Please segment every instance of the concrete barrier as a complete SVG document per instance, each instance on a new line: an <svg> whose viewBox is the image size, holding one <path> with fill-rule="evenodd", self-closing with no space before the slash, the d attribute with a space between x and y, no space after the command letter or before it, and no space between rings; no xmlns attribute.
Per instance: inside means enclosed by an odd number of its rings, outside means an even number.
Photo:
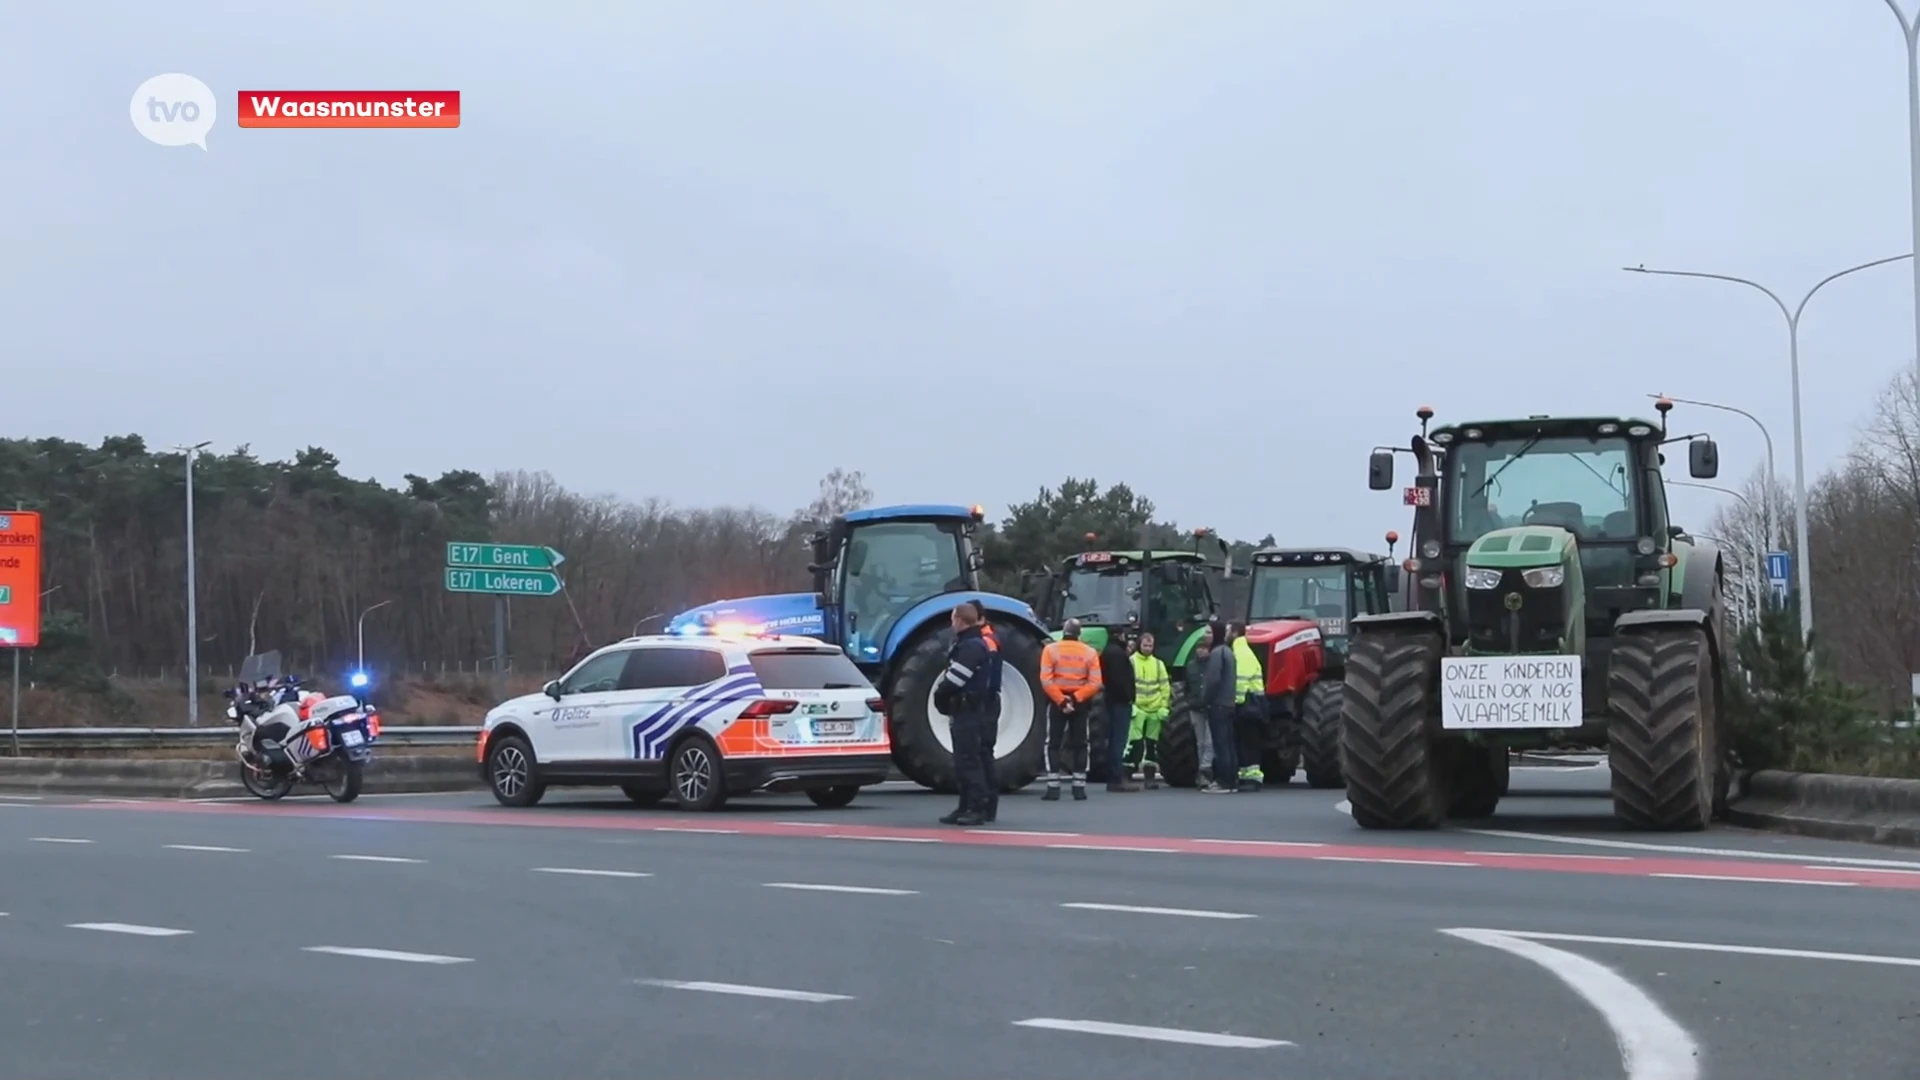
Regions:
<svg viewBox="0 0 1920 1080"><path fill-rule="evenodd" d="M29 758L0 758L0 791L12 793L98 795L152 798L211 798L247 795L238 778L239 765L234 759L153 759L88 757L56 758L33 757ZM482 785L472 756L377 754L366 768L363 794L480 790ZM317 786L296 787L294 794L319 790Z"/></svg>
<svg viewBox="0 0 1920 1080"><path fill-rule="evenodd" d="M1729 819L1735 824L1827 839L1920 847L1920 780L1876 778L1763 770L1749 775L1743 795L1730 806Z"/></svg>

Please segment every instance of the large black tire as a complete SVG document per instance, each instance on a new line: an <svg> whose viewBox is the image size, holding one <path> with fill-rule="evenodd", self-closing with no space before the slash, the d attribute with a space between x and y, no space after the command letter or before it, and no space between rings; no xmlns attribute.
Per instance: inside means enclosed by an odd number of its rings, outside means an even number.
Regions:
<svg viewBox="0 0 1920 1080"><path fill-rule="evenodd" d="M276 801L286 796L294 787L291 775L285 774L277 774L267 770L255 770L243 761L239 764L241 782L244 789L256 797L266 801Z"/></svg>
<svg viewBox="0 0 1920 1080"><path fill-rule="evenodd" d="M1717 672L1711 637L1703 627L1658 627L1621 633L1611 652L1607 689L1609 715L1608 749L1614 815L1629 827L1662 831L1694 831L1707 828L1713 819L1720 783L1720 757L1715 736Z"/></svg>
<svg viewBox="0 0 1920 1080"><path fill-rule="evenodd" d="M1492 817L1505 790L1509 769L1509 754L1504 746L1492 747L1456 742L1444 748L1453 752L1452 793L1449 809L1450 818L1477 819Z"/></svg>
<svg viewBox="0 0 1920 1080"><path fill-rule="evenodd" d="M859 787L855 785L842 785L832 787L808 789L806 793L809 799L817 806L828 809L843 808L852 803L859 793Z"/></svg>
<svg viewBox="0 0 1920 1080"><path fill-rule="evenodd" d="M1261 765L1263 787L1274 787L1288 785L1299 768L1299 754L1296 748L1283 749L1270 748L1262 754Z"/></svg>
<svg viewBox="0 0 1920 1080"><path fill-rule="evenodd" d="M1175 787L1196 787L1199 772L1199 754L1197 734L1194 724L1202 721L1199 713L1186 700L1177 700L1163 726L1158 746L1158 760L1161 776L1166 783Z"/></svg>
<svg viewBox="0 0 1920 1080"><path fill-rule="evenodd" d="M721 810L729 796L720 754L712 742L701 734L683 738L675 747L669 759L668 774L677 805L682 811L703 813Z"/></svg>
<svg viewBox="0 0 1920 1080"><path fill-rule="evenodd" d="M893 761L905 777L923 786L948 795L957 791L947 718L931 708L932 691L944 671L952 641L950 628L922 633L903 647L886 688ZM1029 627L992 619L1004 666L1002 681L1001 739L996 746L995 774L1002 792L1016 791L1033 782L1039 775L1045 721L1038 675L1041 640ZM1011 746L1007 737L1025 724L1024 734Z"/></svg>
<svg viewBox="0 0 1920 1080"><path fill-rule="evenodd" d="M1087 716L1088 724L1087 741L1088 745L1087 774L1089 782L1094 784L1107 783L1110 779L1107 768L1108 732L1107 705L1102 697L1090 707Z"/></svg>
<svg viewBox="0 0 1920 1080"><path fill-rule="evenodd" d="M1340 758L1341 748L1340 732L1344 709L1345 685L1343 680L1323 679L1313 684L1304 696L1301 706L1300 729L1301 757L1307 783L1317 790L1343 787L1344 781Z"/></svg>
<svg viewBox="0 0 1920 1080"><path fill-rule="evenodd" d="M518 735L489 740L486 759L489 788L498 802L509 807L529 807L538 803L545 793L546 785L541 779L532 746Z"/></svg>
<svg viewBox="0 0 1920 1080"><path fill-rule="evenodd" d="M621 791L636 805L642 807L653 807L664 801L668 794L666 789L648 787L634 783L621 784Z"/></svg>
<svg viewBox="0 0 1920 1080"><path fill-rule="evenodd" d="M1345 779L1352 815L1357 824L1366 829L1432 829L1445 822L1450 800L1444 751L1431 737L1427 722L1436 691L1441 642L1435 633L1416 631L1361 634L1352 641L1345 671L1345 712L1341 728Z"/></svg>
<svg viewBox="0 0 1920 1080"><path fill-rule="evenodd" d="M337 803L351 803L360 795L364 781L364 767L362 762L349 758L343 758L338 764L338 775L324 783L323 788L331 799Z"/></svg>

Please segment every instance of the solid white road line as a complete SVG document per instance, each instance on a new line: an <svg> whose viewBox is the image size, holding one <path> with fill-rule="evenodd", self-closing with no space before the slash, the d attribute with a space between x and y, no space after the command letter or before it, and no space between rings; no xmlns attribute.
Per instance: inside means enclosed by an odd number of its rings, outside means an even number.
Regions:
<svg viewBox="0 0 1920 1080"><path fill-rule="evenodd" d="M94 842L90 839L55 837L31 837L32 842L67 844L90 844Z"/></svg>
<svg viewBox="0 0 1920 1080"><path fill-rule="evenodd" d="M1055 843L1046 845L1047 849L1140 853L1168 854L1177 853L1176 849L1156 847Z"/></svg>
<svg viewBox="0 0 1920 1080"><path fill-rule="evenodd" d="M1920 958L1913 957L1834 952L1771 947L1731 945L1711 943L1542 932L1503 931L1507 936L1528 939L1585 943L1775 957L1825 960L1895 966L1920 967Z"/></svg>
<svg viewBox="0 0 1920 1080"><path fill-rule="evenodd" d="M1097 1021L1048 1018L1034 1018L1013 1022L1015 1026L1177 1043L1220 1048L1259 1049L1295 1045L1287 1041L1169 1028L1153 1027Z"/></svg>
<svg viewBox="0 0 1920 1080"><path fill-rule="evenodd" d="M829 828L834 827L829 823L821 822L778 820L771 823L778 825L794 827L821 828Z"/></svg>
<svg viewBox="0 0 1920 1080"><path fill-rule="evenodd" d="M407 962L445 965L472 962L472 958L388 950L372 948L325 946L304 947L301 951L353 957L391 960Z"/></svg>
<svg viewBox="0 0 1920 1080"><path fill-rule="evenodd" d="M1352 811L1351 802L1344 799L1335 804L1335 810L1343 814L1351 816Z"/></svg>
<svg viewBox="0 0 1920 1080"><path fill-rule="evenodd" d="M41 801L43 797L38 795L26 795L0 794L0 801L18 801L22 802Z"/></svg>
<svg viewBox="0 0 1920 1080"><path fill-rule="evenodd" d="M658 826L650 830L655 832L676 833L705 834L736 835L740 831L736 829L697 827Z"/></svg>
<svg viewBox="0 0 1920 1080"><path fill-rule="evenodd" d="M972 828L964 830L971 834L1070 838L1078 838L1085 834L1074 832L1066 832L977 828Z"/></svg>
<svg viewBox="0 0 1920 1080"><path fill-rule="evenodd" d="M852 1000L851 996L826 993L716 982L644 979L636 980L642 984L663 988L754 997L779 999L812 1003Z"/></svg>
<svg viewBox="0 0 1920 1080"><path fill-rule="evenodd" d="M401 857L369 855L337 854L328 857L338 860L386 863L413 864L423 863L425 860Z"/></svg>
<svg viewBox="0 0 1920 1080"><path fill-rule="evenodd" d="M188 930L112 922L84 923L67 924L68 928L88 930L141 936L164 937L188 935L194 932Z"/></svg>
<svg viewBox="0 0 1920 1080"><path fill-rule="evenodd" d="M205 845L181 844L165 844L164 848L173 850L207 852L236 853L248 853L249 849L233 847Z"/></svg>
<svg viewBox="0 0 1920 1080"><path fill-rule="evenodd" d="M1705 874L1683 873L1651 873L1649 877L1657 878L1730 882L1780 884L1804 885L1834 887L1854 887L1859 883L1847 881L1831 881Z"/></svg>
<svg viewBox="0 0 1920 1080"><path fill-rule="evenodd" d="M1890 867L1920 870L1920 862L1860 857L1829 856L1678 845L1616 840L1592 837L1576 837L1508 830L1461 828L1453 831L1500 837L1624 850L1652 851L1680 855L1700 855L1876 867Z"/></svg>
<svg viewBox="0 0 1920 1080"><path fill-rule="evenodd" d="M87 800L91 803L130 804L139 804L153 801L155 800L112 797L94 797Z"/></svg>
<svg viewBox="0 0 1920 1080"><path fill-rule="evenodd" d="M917 895L917 890L910 890L874 887L786 882L763 883L763 887L794 890L880 895Z"/></svg>
<svg viewBox="0 0 1920 1080"><path fill-rule="evenodd" d="M1566 860L1615 861L1630 861L1631 856L1586 854L1582 853L1527 852L1513 851L1466 851L1461 854L1477 856L1561 859Z"/></svg>
<svg viewBox="0 0 1920 1080"><path fill-rule="evenodd" d="M1476 867L1482 865L1475 862L1457 861L1407 859L1380 857L1325 856L1314 856L1314 861L1334 861L1339 862L1402 865L1417 865L1451 867Z"/></svg>
<svg viewBox="0 0 1920 1080"><path fill-rule="evenodd" d="M1105 911L1231 920L1256 918L1257 915L1213 910L1122 905L1086 902L1069 902L1058 905L1064 908Z"/></svg>
<svg viewBox="0 0 1920 1080"><path fill-rule="evenodd" d="M1608 967L1590 959L1497 930L1451 927L1441 933L1505 951L1544 967L1599 1011L1616 1036L1627 1080L1696 1080L1701 1075L1700 1048L1691 1035L1642 990Z"/></svg>
<svg viewBox="0 0 1920 1080"><path fill-rule="evenodd" d="M1328 846L1323 842L1285 841L1199 838L1193 842L1228 845L1247 846L1261 846L1295 848L1316 848Z"/></svg>
<svg viewBox="0 0 1920 1080"><path fill-rule="evenodd" d="M885 836L866 836L850 834L825 834L825 838L874 841L916 843L936 843L941 842L936 838Z"/></svg>
<svg viewBox="0 0 1920 1080"><path fill-rule="evenodd" d="M654 876L651 873L615 870L553 867L536 867L531 872L569 875L623 878L642 878Z"/></svg>

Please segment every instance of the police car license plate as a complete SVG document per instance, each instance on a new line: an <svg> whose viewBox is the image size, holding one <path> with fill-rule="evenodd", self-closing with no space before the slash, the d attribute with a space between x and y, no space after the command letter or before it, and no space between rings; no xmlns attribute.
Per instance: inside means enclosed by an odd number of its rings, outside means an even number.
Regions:
<svg viewBox="0 0 1920 1080"><path fill-rule="evenodd" d="M846 736L854 733L854 722L850 720L815 720L813 724L813 730L816 735L825 736Z"/></svg>
<svg viewBox="0 0 1920 1080"><path fill-rule="evenodd" d="M364 740L362 733L357 730L346 730L341 733L341 738L344 745L351 746L361 745Z"/></svg>

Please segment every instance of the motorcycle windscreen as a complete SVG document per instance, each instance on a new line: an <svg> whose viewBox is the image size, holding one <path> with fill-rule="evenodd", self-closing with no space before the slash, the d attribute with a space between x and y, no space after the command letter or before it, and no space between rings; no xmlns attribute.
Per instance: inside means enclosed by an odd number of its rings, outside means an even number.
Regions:
<svg viewBox="0 0 1920 1080"><path fill-rule="evenodd" d="M262 654L249 655L242 663L237 676L238 681L256 685L283 673L281 653L276 649Z"/></svg>

